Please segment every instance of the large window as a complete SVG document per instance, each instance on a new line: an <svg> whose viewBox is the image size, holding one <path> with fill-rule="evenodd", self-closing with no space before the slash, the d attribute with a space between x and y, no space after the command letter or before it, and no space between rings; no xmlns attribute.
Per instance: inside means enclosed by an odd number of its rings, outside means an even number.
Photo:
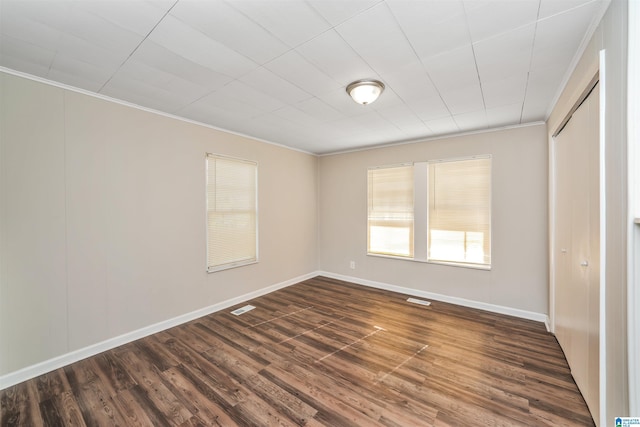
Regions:
<svg viewBox="0 0 640 427"><path fill-rule="evenodd" d="M413 165L408 165L391 167L370 169L368 173L368 249L369 253L410 257L413 257L413 222L414 218L413 205Z"/></svg>
<svg viewBox="0 0 640 427"><path fill-rule="evenodd" d="M491 265L490 248L491 201L491 158L486 158L452 161L432 162L428 164L428 237L429 241L428 260L439 261Z"/></svg>
<svg viewBox="0 0 640 427"><path fill-rule="evenodd" d="M206 161L207 179L207 270L211 272L257 262L257 164L253 162L225 157L207 153Z"/></svg>
<svg viewBox="0 0 640 427"><path fill-rule="evenodd" d="M408 165L372 168L368 172L368 254L398 256L421 261L448 263L488 268L491 264L491 158L487 156L413 163Z"/></svg>

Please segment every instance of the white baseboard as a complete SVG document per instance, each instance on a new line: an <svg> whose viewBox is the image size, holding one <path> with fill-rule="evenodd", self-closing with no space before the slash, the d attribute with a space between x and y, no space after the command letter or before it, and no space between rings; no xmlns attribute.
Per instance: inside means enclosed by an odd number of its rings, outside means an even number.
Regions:
<svg viewBox="0 0 640 427"><path fill-rule="evenodd" d="M392 291L405 294L454 304L467 307L474 308L496 313L503 314L544 323L548 330L549 319L546 314L527 311L504 306L497 305L434 293L385 283L368 280L356 277L342 275L323 271L318 272L318 274L326 277L380 289Z"/></svg>
<svg viewBox="0 0 640 427"><path fill-rule="evenodd" d="M79 361L97 354L162 331L247 301L317 276L322 276L366 286L459 305L517 317L542 322L548 325L549 320L547 315L533 312L443 295L369 280L322 271L316 271L294 278L179 316L85 347L10 373L0 376L0 390Z"/></svg>
<svg viewBox="0 0 640 427"><path fill-rule="evenodd" d="M254 291L216 304L132 331L106 340L56 357L21 369L11 373L0 376L0 390L71 364L97 354L162 331L247 301L317 276L319 272L313 272Z"/></svg>

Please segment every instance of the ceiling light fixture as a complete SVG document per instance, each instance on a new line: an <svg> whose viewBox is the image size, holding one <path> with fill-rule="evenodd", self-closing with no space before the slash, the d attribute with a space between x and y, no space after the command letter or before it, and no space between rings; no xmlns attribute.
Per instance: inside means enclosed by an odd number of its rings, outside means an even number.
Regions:
<svg viewBox="0 0 640 427"><path fill-rule="evenodd" d="M364 105L374 102L384 90L385 86L383 83L377 80L360 80L352 83L347 86L346 91L356 103Z"/></svg>

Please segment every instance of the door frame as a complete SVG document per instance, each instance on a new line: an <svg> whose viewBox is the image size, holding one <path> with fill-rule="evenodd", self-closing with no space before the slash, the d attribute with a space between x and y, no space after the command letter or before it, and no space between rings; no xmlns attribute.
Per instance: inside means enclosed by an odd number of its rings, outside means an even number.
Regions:
<svg viewBox="0 0 640 427"><path fill-rule="evenodd" d="M600 81L600 138L599 136L600 155L603 155L604 140L603 129L603 101L602 97L604 94L600 70L598 69L589 81L584 85L582 90L576 100L568 110L563 119L554 127L550 133L548 147L549 145L549 210L548 214L549 218L549 264L550 268L549 272L550 278L549 305L549 323L548 328L550 332L555 334L555 290L556 286L555 279L555 263L556 255L553 243L555 241L556 207L555 201L557 192L557 178L556 169L557 165L556 152L556 138L565 126L573 114L591 92L595 85ZM603 171L601 163L600 176L601 185L602 183ZM600 200L601 212L604 200L601 195ZM603 226L601 217L601 226Z"/></svg>
<svg viewBox="0 0 640 427"><path fill-rule="evenodd" d="M550 129L548 144L549 152L549 197L548 201L549 235L549 323L548 330L555 335L556 329L556 303L555 299L556 285L555 275L556 263L555 239L556 209L555 200L557 192L556 173L557 162L555 153L556 147L556 137L568 122L572 115L587 97L598 81L600 98L599 109L599 215L600 239L599 256L599 396L599 420L595 420L597 425L607 426L606 401L606 303L606 206L605 135L606 89L605 66L606 52L603 48L599 53L599 61L593 71L588 74L591 78L582 82L580 91L574 96L575 100L567 110L563 119L554 128Z"/></svg>
<svg viewBox="0 0 640 427"><path fill-rule="evenodd" d="M627 74L628 84L627 108L628 146L628 210L627 265L627 290L628 294L627 303L627 341L628 353L627 357L629 400L629 416L640 417L640 368L636 365L640 357L640 210L640 126L636 120L640 112L640 52L640 1L628 1L628 69Z"/></svg>

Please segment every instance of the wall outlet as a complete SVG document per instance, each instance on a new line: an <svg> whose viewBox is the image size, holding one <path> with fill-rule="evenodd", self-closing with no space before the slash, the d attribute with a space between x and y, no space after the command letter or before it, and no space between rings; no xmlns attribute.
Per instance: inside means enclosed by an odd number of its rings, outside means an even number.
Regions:
<svg viewBox="0 0 640 427"><path fill-rule="evenodd" d="M350 269L355 269L355 261L350 261Z"/></svg>

